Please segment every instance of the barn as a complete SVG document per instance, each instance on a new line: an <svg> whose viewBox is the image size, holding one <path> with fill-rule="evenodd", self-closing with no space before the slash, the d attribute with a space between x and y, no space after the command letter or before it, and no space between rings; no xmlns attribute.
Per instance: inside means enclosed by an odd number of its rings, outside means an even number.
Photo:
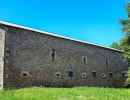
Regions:
<svg viewBox="0 0 130 100"><path fill-rule="evenodd" d="M59 35L53 33L40 30L24 26L3 21L0 21L0 88L2 89L8 87L17 87L34 86L34 85L38 86L42 85L43 86L62 87L75 86L98 86L119 87L123 87L124 82L126 78L125 73L128 69L127 63L123 61L123 53L119 50L108 47L103 46L88 42L79 40L72 38Z"/></svg>

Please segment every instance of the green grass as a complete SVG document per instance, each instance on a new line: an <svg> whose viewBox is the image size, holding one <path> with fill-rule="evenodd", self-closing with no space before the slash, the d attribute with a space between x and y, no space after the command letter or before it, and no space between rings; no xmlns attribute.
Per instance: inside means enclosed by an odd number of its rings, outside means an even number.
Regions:
<svg viewBox="0 0 130 100"><path fill-rule="evenodd" d="M117 88L107 88L91 87L81 87L65 88L56 88L40 87L32 87L28 88L14 89L9 89L0 91L0 100L130 100L130 89Z"/></svg>

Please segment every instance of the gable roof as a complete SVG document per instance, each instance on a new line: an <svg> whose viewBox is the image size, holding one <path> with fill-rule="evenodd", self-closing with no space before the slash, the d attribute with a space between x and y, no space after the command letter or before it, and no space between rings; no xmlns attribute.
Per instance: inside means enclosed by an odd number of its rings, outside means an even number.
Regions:
<svg viewBox="0 0 130 100"><path fill-rule="evenodd" d="M76 39L64 36L56 34L49 32L40 30L33 28L28 27L16 24L4 21L1 21L0 19L0 24L7 25L5 26L10 26L23 29L32 31L45 34L57 37L66 39L74 41L83 43L92 45L104 48L116 51L121 52L121 50L119 50L112 48L100 45L88 42Z"/></svg>

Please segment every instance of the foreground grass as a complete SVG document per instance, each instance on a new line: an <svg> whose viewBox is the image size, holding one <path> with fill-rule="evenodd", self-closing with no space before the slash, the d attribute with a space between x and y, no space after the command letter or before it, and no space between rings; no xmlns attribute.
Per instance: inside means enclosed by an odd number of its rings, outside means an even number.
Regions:
<svg viewBox="0 0 130 100"><path fill-rule="evenodd" d="M107 88L91 87L81 87L65 88L55 88L39 87L31 87L29 88L16 89L12 89L4 90L0 91L0 100L130 100L130 89L125 89Z"/></svg>

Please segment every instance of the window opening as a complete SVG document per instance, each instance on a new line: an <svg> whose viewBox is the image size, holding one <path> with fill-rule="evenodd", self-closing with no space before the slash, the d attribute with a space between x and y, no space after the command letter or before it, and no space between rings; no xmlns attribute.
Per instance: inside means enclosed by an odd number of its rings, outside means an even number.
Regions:
<svg viewBox="0 0 130 100"><path fill-rule="evenodd" d="M93 77L96 77L96 72L92 72Z"/></svg>
<svg viewBox="0 0 130 100"><path fill-rule="evenodd" d="M86 64L86 56L84 54L83 59L84 64Z"/></svg>
<svg viewBox="0 0 130 100"><path fill-rule="evenodd" d="M84 65L86 62L86 57L84 57L83 59L84 61Z"/></svg>
<svg viewBox="0 0 130 100"><path fill-rule="evenodd" d="M74 77L74 75L73 71L69 71L68 75L70 76L68 77Z"/></svg>
<svg viewBox="0 0 130 100"><path fill-rule="evenodd" d="M55 49L52 49L52 61L56 60L55 59Z"/></svg>
<svg viewBox="0 0 130 100"><path fill-rule="evenodd" d="M109 74L111 79L112 77L113 79L113 73L111 71Z"/></svg>
<svg viewBox="0 0 130 100"><path fill-rule="evenodd" d="M96 77L96 70L94 68L92 71L92 76L95 77Z"/></svg>

